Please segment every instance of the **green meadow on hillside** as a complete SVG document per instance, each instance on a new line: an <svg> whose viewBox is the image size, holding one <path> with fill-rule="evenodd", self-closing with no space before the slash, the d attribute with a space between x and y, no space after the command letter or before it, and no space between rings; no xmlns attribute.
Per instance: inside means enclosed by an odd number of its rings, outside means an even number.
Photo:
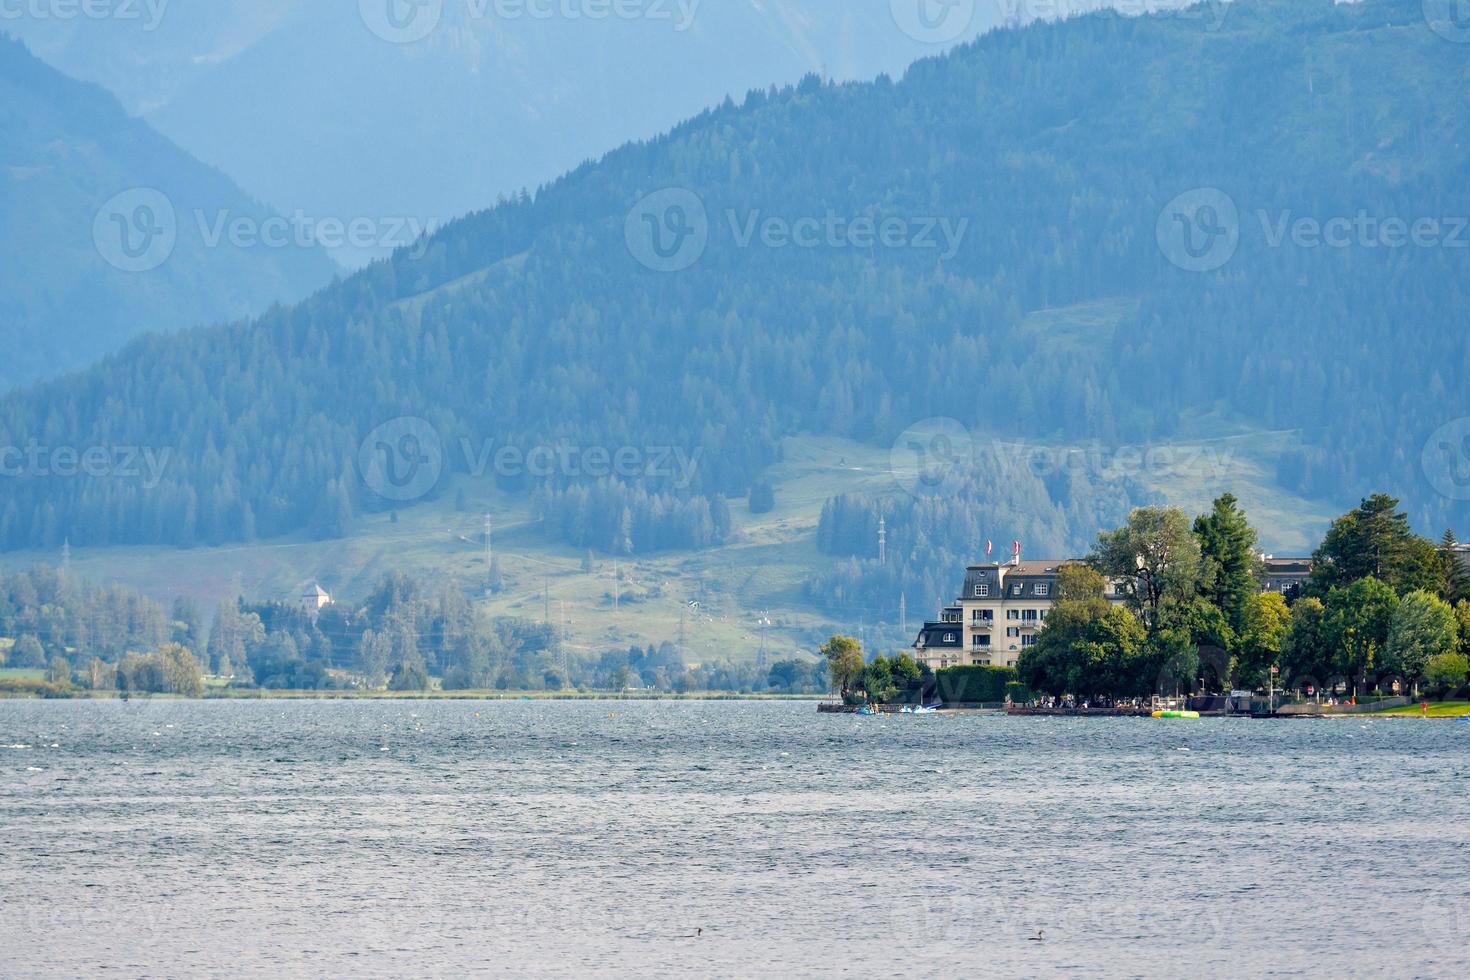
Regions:
<svg viewBox="0 0 1470 980"><path fill-rule="evenodd" d="M192 596L207 610L224 596L241 592L252 598L294 599L315 581L337 595L360 598L390 571L404 571L435 585L447 578L472 593L492 615L551 620L565 628L570 649L584 651L676 640L683 619L687 656L696 663L716 657L754 658L762 645L759 622L764 612L769 660L810 652L831 632L863 633L871 646L906 647L913 637L898 633L898 608L817 605L803 593L806 579L834 562L816 548L816 529L823 502L843 491L882 497L902 494L889 469L889 451L838 438L803 436L785 440L783 460L771 469L777 502L770 514L750 515L743 500L730 502L738 535L729 544L705 550L618 558L594 553L590 572L583 568L588 554L543 535L526 497L499 492L491 481L459 477L454 487L433 501L397 512L359 517L348 537L324 542L298 537L213 548L123 547L71 550L70 565L77 574L98 582L119 582L168 603L178 595ZM1215 461L1201 473L1185 467L1161 472L1154 488L1162 498L1198 513L1223 489L1235 491L1262 532L1262 543L1280 553L1308 552L1331 514L1272 485L1273 456L1291 442L1288 434L1236 434L1176 446L1179 461L1197 456ZM493 546L505 586L498 594L485 596L486 562L482 520L488 512L494 523ZM0 555L0 567L12 569L59 561L59 555L31 551ZM1028 445L976 437L982 449L1025 454ZM911 630L930 610L907 609ZM612 603L614 573L622 577L619 604ZM466 502L462 512L453 503L461 488ZM978 541L970 551L980 560Z"/></svg>

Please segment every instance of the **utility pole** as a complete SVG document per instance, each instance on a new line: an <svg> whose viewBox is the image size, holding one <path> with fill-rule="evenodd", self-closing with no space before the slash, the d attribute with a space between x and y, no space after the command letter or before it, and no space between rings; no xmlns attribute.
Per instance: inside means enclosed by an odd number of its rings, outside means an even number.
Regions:
<svg viewBox="0 0 1470 980"><path fill-rule="evenodd" d="M906 597L901 591L899 606L899 629L902 636L907 636L908 630L906 623Z"/></svg>
<svg viewBox="0 0 1470 980"><path fill-rule="evenodd" d="M484 516L484 529L486 552L486 583L488 588L491 581L493 562L493 548L492 543L493 521L491 514L487 513Z"/></svg>
<svg viewBox="0 0 1470 980"><path fill-rule="evenodd" d="M886 520L881 514L878 526L878 562L881 567L886 566Z"/></svg>
<svg viewBox="0 0 1470 980"><path fill-rule="evenodd" d="M766 638L766 631L771 623L767 610L762 610L759 617L758 622L760 637L760 648L757 661L758 668L764 670L767 665Z"/></svg>
<svg viewBox="0 0 1470 980"><path fill-rule="evenodd" d="M565 599L560 601L561 623L557 634L558 644L558 662L563 672L569 676L566 643L566 636L570 629L571 622L568 616Z"/></svg>

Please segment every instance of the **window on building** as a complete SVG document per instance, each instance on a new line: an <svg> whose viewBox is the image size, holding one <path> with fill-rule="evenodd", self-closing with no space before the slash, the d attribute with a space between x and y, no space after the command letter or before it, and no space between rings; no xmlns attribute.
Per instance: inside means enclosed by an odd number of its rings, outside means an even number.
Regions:
<svg viewBox="0 0 1470 980"><path fill-rule="evenodd" d="M1034 609L1027 609L1022 611L1022 619L1026 621L1036 621L1038 618L1038 610Z"/></svg>
<svg viewBox="0 0 1470 980"><path fill-rule="evenodd" d="M1013 596L1021 596L1023 589L1023 584L1018 583L1013 585L1013 590L1012 592Z"/></svg>
<svg viewBox="0 0 1470 980"><path fill-rule="evenodd" d="M1045 583L1038 583L1036 586L1036 594L1043 597L1048 595L1049 589L1049 585Z"/></svg>
<svg viewBox="0 0 1470 980"><path fill-rule="evenodd" d="M1030 635L1021 637L1021 644L1023 648L1035 645L1037 637Z"/></svg>
<svg viewBox="0 0 1470 980"><path fill-rule="evenodd" d="M944 636L944 642L949 643L953 643L955 640L955 634L951 633L946 633Z"/></svg>
<svg viewBox="0 0 1470 980"><path fill-rule="evenodd" d="M981 598L985 598L989 596L989 588L988 584L981 583L976 585L974 589L975 596Z"/></svg>
<svg viewBox="0 0 1470 980"><path fill-rule="evenodd" d="M1007 637L1013 638L1020 635L1020 631L1018 627L1008 627L1006 632Z"/></svg>
<svg viewBox="0 0 1470 980"><path fill-rule="evenodd" d="M987 634L976 634L972 636L972 648L989 648L991 641L991 637Z"/></svg>
<svg viewBox="0 0 1470 980"><path fill-rule="evenodd" d="M1019 610L1013 609L1008 609L1006 612L1006 620L1015 620L1019 619Z"/></svg>

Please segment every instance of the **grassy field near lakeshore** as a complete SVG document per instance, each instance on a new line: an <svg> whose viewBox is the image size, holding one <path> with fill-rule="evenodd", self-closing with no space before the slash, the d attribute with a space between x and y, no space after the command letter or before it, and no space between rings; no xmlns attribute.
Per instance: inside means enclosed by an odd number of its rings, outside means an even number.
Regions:
<svg viewBox="0 0 1470 980"><path fill-rule="evenodd" d="M831 633L864 631L873 649L906 649L914 636L897 629L898 609L816 600L805 592L806 582L834 562L817 548L816 531L824 501L837 493L901 494L890 470L890 449L833 437L799 436L783 440L783 458L765 474L776 486L776 507L769 514L751 515L743 500L730 501L737 534L729 544L701 551L646 554L617 559L595 555L546 537L525 496L502 493L491 479L454 475L440 496L391 514L359 514L348 538L320 541L301 536L218 547L72 547L69 559L75 573L98 582L119 582L169 604L179 595L195 598L209 617L220 598L236 594L293 601L314 581L343 597L360 600L390 570L402 570L434 585L451 583L473 593L486 577L483 515L493 517L495 553L504 578L504 592L476 600L489 615L552 621L564 631L568 651L579 654L676 640L683 629L689 663L754 659L765 639L770 661L808 656ZM1196 436L1170 445L1204 452L1228 470L1231 484L1274 549L1306 550L1332 516L1326 509L1281 490L1274 482L1275 461L1296 437L1291 433L1242 432L1213 417L1194 417L1186 426ZM1218 481L1190 466L1141 475L1152 491L1199 512L1220 489ZM1035 321L1037 330L1070 330L1080 344L1116 309L1088 307L1079 311L1049 311ZM0 570L60 561L59 551L0 554ZM979 448L1010 458L1044 445L1009 442L976 432ZM923 613L909 609L910 626ZM621 601L611 602L616 580ZM463 491L464 509L452 503ZM762 635L760 617L772 623Z"/></svg>
<svg viewBox="0 0 1470 980"><path fill-rule="evenodd" d="M1452 701L1428 702L1427 717L1438 718L1470 716L1470 701L1450 700ZM1405 716L1420 717L1426 714L1421 708L1420 704L1415 704L1389 709L1377 714L1381 716Z"/></svg>

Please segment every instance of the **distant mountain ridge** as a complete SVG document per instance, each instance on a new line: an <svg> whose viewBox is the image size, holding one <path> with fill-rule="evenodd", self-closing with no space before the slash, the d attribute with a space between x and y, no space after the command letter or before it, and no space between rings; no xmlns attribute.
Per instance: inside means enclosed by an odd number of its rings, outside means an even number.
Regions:
<svg viewBox="0 0 1470 980"><path fill-rule="evenodd" d="M1399 493L1422 528L1466 523L1466 506L1423 468L1420 453L1466 401L1470 354L1455 314L1467 306L1464 253L1447 240L1405 248L1327 244L1300 221L1333 227L1358 213L1411 220L1469 214L1470 106L1444 95L1444 80L1466 78L1465 50L1431 31L1417 2L1376 0L1345 6L1239 1L1218 30L1191 19L1090 17L992 34L947 56L917 63L902 80L834 86L817 79L703 113L656 140L628 145L539 190L448 225L417 256L404 251L299 305L241 324L140 341L96 369L0 402L0 446L39 434L77 446L171 446L174 460L157 485L41 476L5 483L0 536L7 547L119 542L193 544L303 531L341 535L360 512L408 506L472 465L452 448L471 445L698 448L703 462L683 487L655 475L635 478L650 514L667 513L673 501L743 496L794 432L831 433L886 447L914 423L943 416L1006 438L1145 446L1189 437L1201 418L1300 434L1276 465L1281 485L1316 499L1350 502L1372 488ZM569 537L613 552L641 547L620 532L619 495L601 492L598 513L548 501ZM1070 469L1034 481L1036 514L1064 514L1112 486ZM436 476L406 495L388 491L373 461L379 451L398 452L407 478ZM584 473L504 477L547 495L586 482ZM924 240L945 223L966 229L952 255ZM1108 318L1073 316L1115 298ZM1117 512L1116 498L1077 514Z"/></svg>
<svg viewBox="0 0 1470 980"><path fill-rule="evenodd" d="M1060 16L1100 5L1102 0L1031 3L1020 0L977 0L947 5L928 0L623 0L616 5L560 0L556 4L450 0L402 5L403 32L390 27L390 0L174 0L156 22L23 20L11 23L51 63L116 91L131 111L280 211L378 220L409 217L439 223L541 182L632 138L649 138L727 97L796 81L809 72L844 82L900 73L910 62L1011 20ZM381 248L334 252L344 261L386 253ZM1120 7L1137 13L1143 5L1119 0Z"/></svg>
<svg viewBox="0 0 1470 980"><path fill-rule="evenodd" d="M244 222L251 230L269 226L270 213L218 172L199 163L138 120L128 117L116 101L96 86L72 80L34 58L22 44L0 34L0 226L7 231L0 243L0 340L9 354L0 368L0 390L93 362L137 334L244 317L264 310L273 300L295 300L330 280L335 269L321 250L289 241L282 247L240 247L225 223Z"/></svg>

